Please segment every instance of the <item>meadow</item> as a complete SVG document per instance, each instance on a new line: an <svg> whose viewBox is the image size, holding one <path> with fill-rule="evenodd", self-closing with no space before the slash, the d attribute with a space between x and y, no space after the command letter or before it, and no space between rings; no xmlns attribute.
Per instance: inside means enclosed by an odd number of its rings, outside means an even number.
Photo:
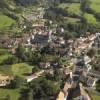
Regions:
<svg viewBox="0 0 100 100"><path fill-rule="evenodd" d="M12 19L5 15L1 14L0 15L0 30L4 29L10 26L15 23L15 20Z"/></svg>

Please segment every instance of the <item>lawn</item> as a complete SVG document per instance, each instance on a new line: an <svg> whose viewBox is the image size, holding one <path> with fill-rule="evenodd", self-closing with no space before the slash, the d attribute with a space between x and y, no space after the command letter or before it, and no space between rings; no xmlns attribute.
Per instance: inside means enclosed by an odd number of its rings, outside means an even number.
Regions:
<svg viewBox="0 0 100 100"><path fill-rule="evenodd" d="M64 22L69 23L75 23L80 22L80 19L76 18L68 17L64 17Z"/></svg>
<svg viewBox="0 0 100 100"><path fill-rule="evenodd" d="M25 63L19 63L17 64L13 64L11 67L11 69L14 75L17 76L15 75L19 76L23 76L22 77L26 75L24 74L28 74L32 73L32 69L33 67Z"/></svg>
<svg viewBox="0 0 100 100"><path fill-rule="evenodd" d="M5 15L1 14L0 15L0 30L2 30L10 26L14 23L15 23L15 20L12 19Z"/></svg>
<svg viewBox="0 0 100 100"><path fill-rule="evenodd" d="M89 0L90 2L100 4L100 0Z"/></svg>
<svg viewBox="0 0 100 100"><path fill-rule="evenodd" d="M91 3L93 4L90 5L90 9L96 13L100 13L100 4Z"/></svg>
<svg viewBox="0 0 100 100"><path fill-rule="evenodd" d="M58 8L60 8L64 10L71 16L80 16L81 15L80 4L81 3L63 3L59 5Z"/></svg>
<svg viewBox="0 0 100 100"><path fill-rule="evenodd" d="M92 99L95 100L100 100L100 96L96 95L92 95Z"/></svg>
<svg viewBox="0 0 100 100"><path fill-rule="evenodd" d="M0 48L0 56L6 54L8 54L8 50L6 49L4 49Z"/></svg>
<svg viewBox="0 0 100 100"><path fill-rule="evenodd" d="M96 13L99 13L100 15L100 0L90 0L91 4L90 2L90 9Z"/></svg>
<svg viewBox="0 0 100 100"><path fill-rule="evenodd" d="M85 13L84 16L83 16L87 23L92 25L96 25L97 23L95 16L91 14Z"/></svg>
<svg viewBox="0 0 100 100"><path fill-rule="evenodd" d="M19 96L20 98L19 90L17 89L1 89L0 87L0 100L7 97L8 94L10 96L10 100L18 100Z"/></svg>
<svg viewBox="0 0 100 100"><path fill-rule="evenodd" d="M0 74L13 75L12 71L11 70L11 66L9 65L1 65L0 68Z"/></svg>

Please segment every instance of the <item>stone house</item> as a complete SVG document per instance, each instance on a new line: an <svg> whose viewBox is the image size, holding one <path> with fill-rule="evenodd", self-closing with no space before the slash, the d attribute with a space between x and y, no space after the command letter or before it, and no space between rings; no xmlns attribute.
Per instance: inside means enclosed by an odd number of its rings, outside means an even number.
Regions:
<svg viewBox="0 0 100 100"><path fill-rule="evenodd" d="M13 79L13 78L9 76L3 75L0 74L0 87L4 87L11 84L11 82Z"/></svg>

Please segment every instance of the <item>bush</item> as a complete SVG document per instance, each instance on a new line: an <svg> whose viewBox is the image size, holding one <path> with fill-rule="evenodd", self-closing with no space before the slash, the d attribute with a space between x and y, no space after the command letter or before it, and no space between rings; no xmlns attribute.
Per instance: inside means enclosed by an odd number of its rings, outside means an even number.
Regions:
<svg viewBox="0 0 100 100"><path fill-rule="evenodd" d="M1 55L0 58L0 65L5 64L11 64L19 62L18 61L18 59L12 55L7 54L5 55Z"/></svg>
<svg viewBox="0 0 100 100"><path fill-rule="evenodd" d="M85 21L89 24L94 26L95 24L96 26L97 22L95 16L91 14L85 13L83 17Z"/></svg>

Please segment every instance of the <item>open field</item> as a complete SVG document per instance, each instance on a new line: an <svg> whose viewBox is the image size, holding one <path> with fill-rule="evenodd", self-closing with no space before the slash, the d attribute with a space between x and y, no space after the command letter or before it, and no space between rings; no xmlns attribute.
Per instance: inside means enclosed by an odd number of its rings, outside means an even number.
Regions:
<svg viewBox="0 0 100 100"><path fill-rule="evenodd" d="M96 95L92 95L92 99L95 100L100 100L100 96Z"/></svg>
<svg viewBox="0 0 100 100"><path fill-rule="evenodd" d="M0 74L13 75L13 74L11 70L11 66L5 65L1 65L0 68Z"/></svg>
<svg viewBox="0 0 100 100"><path fill-rule="evenodd" d="M60 8L64 10L70 15L80 16L81 15L80 4L81 3L63 3L59 5L58 8Z"/></svg>
<svg viewBox="0 0 100 100"><path fill-rule="evenodd" d="M84 18L88 24L96 25L97 23L95 16L91 14L85 13L84 16Z"/></svg>
<svg viewBox="0 0 100 100"><path fill-rule="evenodd" d="M76 18L68 17L64 17L64 22L71 23L75 23L80 22L80 19Z"/></svg>
<svg viewBox="0 0 100 100"><path fill-rule="evenodd" d="M6 98L7 96L7 99L9 94L9 99L12 100L18 100L19 96L20 96L19 91L20 90L14 89L4 89L0 88L0 100Z"/></svg>
<svg viewBox="0 0 100 100"><path fill-rule="evenodd" d="M100 0L90 0L91 4L90 5L90 9L96 13L99 13L100 15Z"/></svg>
<svg viewBox="0 0 100 100"><path fill-rule="evenodd" d="M22 77L26 74L30 74L32 71L32 66L27 65L29 64L24 63L20 63L18 64L13 64L11 67L11 69L14 75L17 76L15 75L19 76L23 76Z"/></svg>
<svg viewBox="0 0 100 100"><path fill-rule="evenodd" d="M15 20L12 19L7 16L0 14L0 29L4 29L10 26L14 23L15 23Z"/></svg>

